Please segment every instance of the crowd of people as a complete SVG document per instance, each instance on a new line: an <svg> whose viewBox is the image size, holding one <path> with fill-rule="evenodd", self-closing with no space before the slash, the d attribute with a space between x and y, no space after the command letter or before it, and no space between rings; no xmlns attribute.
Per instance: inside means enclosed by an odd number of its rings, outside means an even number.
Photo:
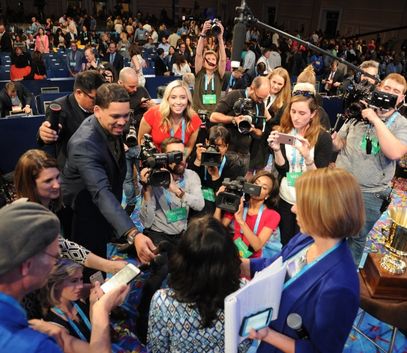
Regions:
<svg viewBox="0 0 407 353"><path fill-rule="evenodd" d="M51 50L65 50L68 70L75 79L73 93L54 101L61 106L57 127L52 122L54 116L48 108L37 135L38 147L55 146L55 157L37 148L23 153L15 167L14 182L18 200L0 209L0 349L25 352L30 344L33 351L110 352L109 313L124 300L129 288L124 285L104 294L98 282L91 287L85 283L96 269L112 274L126 266L127 262L107 260L107 243L121 243L120 249L136 255L138 262L150 265L137 310L135 334L150 352L224 352L224 299L281 255L287 271L277 320L265 328L255 330L238 346L241 352L248 351L252 339L261 341L257 352L342 352L359 307L359 285L357 273L368 234L382 212L382 199L388 197L397 162L407 153L407 120L399 111L407 92L405 51L398 58L400 65L383 64L381 55L397 56L380 49L380 43L340 40L328 41L315 31L309 40L363 68L362 80L378 91L395 96L395 106L382 110L362 102L357 117L348 118L338 130L330 129L332 119L323 108L321 94L336 95L346 88L355 75L332 58L307 51L300 43L264 33L255 28L247 29L246 46L238 66L230 66L231 40L221 21L185 21L172 33L162 23L158 27L140 18L108 18L105 31L96 37L96 22L92 16L81 16L78 21L64 15L54 23L50 18L43 26L33 17L25 42L19 33L7 45L5 27L0 25L1 51L13 51L13 79L0 94L1 111L8 112L18 105L30 109L24 86L23 60L29 62L29 46L17 44L33 42L34 53L46 54ZM155 75L178 76L165 87L159 103L152 99L144 86L145 53L155 53ZM309 336L305 339L286 324L288 314L298 313ZM31 330L19 301L29 314ZM33 75L47 75L38 68Z"/></svg>

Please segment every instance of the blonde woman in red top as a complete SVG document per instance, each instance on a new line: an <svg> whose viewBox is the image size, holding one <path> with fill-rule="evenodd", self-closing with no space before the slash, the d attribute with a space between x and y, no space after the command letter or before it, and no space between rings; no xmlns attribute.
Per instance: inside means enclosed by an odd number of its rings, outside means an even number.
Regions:
<svg viewBox="0 0 407 353"><path fill-rule="evenodd" d="M174 80L166 88L162 100L160 104L149 109L144 115L140 123L138 138L139 144L141 144L145 133L152 135L152 140L155 146L160 149L161 144L167 137L175 137L181 139L185 146L184 158L187 158L195 145L199 129L201 125L201 121L198 115L192 108L192 96L186 83L179 80Z"/></svg>

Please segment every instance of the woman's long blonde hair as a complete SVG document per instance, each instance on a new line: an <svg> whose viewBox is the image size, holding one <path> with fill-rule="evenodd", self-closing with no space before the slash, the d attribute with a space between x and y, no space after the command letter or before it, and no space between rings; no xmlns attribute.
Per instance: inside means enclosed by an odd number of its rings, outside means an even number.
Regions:
<svg viewBox="0 0 407 353"><path fill-rule="evenodd" d="M276 98L272 105L273 111L277 111L277 110L282 108L284 105L288 104L291 98L291 83L289 74L287 70L281 67L275 69L267 76L270 81L273 76L277 75L283 78L284 80L284 84L280 92L278 93Z"/></svg>
<svg viewBox="0 0 407 353"><path fill-rule="evenodd" d="M291 107L293 103L300 102L307 102L311 113L315 113L309 124L309 126L305 133L304 137L308 140L311 146L315 146L320 132L321 132L322 128L320 123L320 119L318 110L318 106L313 96L306 97L302 95L298 95L292 97L290 102L285 109L281 119L279 127L277 128L279 132L285 133L289 133L294 127L290 114Z"/></svg>
<svg viewBox="0 0 407 353"><path fill-rule="evenodd" d="M159 111L161 115L161 122L160 127L166 132L170 130L171 126L170 118L171 112L169 102L169 98L173 89L180 87L184 88L187 96L188 102L187 106L184 112L184 116L187 125L187 129L189 129L193 115L196 114L192 107L192 96L188 86L186 83L180 80L176 80L169 83L164 92L162 100L159 106Z"/></svg>

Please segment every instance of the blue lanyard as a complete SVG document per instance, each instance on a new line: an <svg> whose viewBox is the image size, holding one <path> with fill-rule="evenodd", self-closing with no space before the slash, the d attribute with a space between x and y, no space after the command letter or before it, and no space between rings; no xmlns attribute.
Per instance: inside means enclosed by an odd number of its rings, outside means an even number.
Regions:
<svg viewBox="0 0 407 353"><path fill-rule="evenodd" d="M169 208L170 210L171 208L171 194L167 189L163 188L164 194L167 204ZM185 180L184 178L179 182L180 188L184 189L185 187Z"/></svg>
<svg viewBox="0 0 407 353"><path fill-rule="evenodd" d="M303 267L298 273L287 281L284 285L283 290L290 286L291 284L301 276L308 270L318 262L327 256L339 247L343 242L344 241L340 241L311 262ZM290 259L286 260L287 261Z"/></svg>
<svg viewBox="0 0 407 353"><path fill-rule="evenodd" d="M294 172L295 170L295 169L297 158L297 152L300 153L295 147L291 146L293 147L290 146L292 150L292 158L291 165L293 169ZM299 161L300 170L302 173L302 169L304 161L304 157L300 154L301 156L300 160ZM294 130L294 134L292 135L296 136L297 135L296 130ZM288 146L287 144L286 146Z"/></svg>
<svg viewBox="0 0 407 353"><path fill-rule="evenodd" d="M182 143L185 144L185 139L186 127L185 118L182 118ZM170 136L173 137L174 137L175 133L173 128L171 128L170 131Z"/></svg>
<svg viewBox="0 0 407 353"><path fill-rule="evenodd" d="M393 124L395 120L398 115L398 113L396 110L390 117L386 123L385 124L388 129L390 129L390 128Z"/></svg>
<svg viewBox="0 0 407 353"><path fill-rule="evenodd" d="M76 333L80 338L81 340L86 341L87 341L86 337L82 333L79 328L74 321L69 318L62 310L54 306L53 309L54 311L65 318ZM91 331L91 324L88 318L83 312L81 308L75 303L73 303L73 305L76 309L80 316L82 320L90 331Z"/></svg>
<svg viewBox="0 0 407 353"><path fill-rule="evenodd" d="M256 236L257 234L259 225L264 209L264 204L262 204L257 215L254 228L253 227L253 232ZM245 207L243 213L243 219L246 223L247 214L248 212L248 208L246 207ZM243 233L242 228L241 227L240 232L242 235Z"/></svg>
<svg viewBox="0 0 407 353"><path fill-rule="evenodd" d="M230 77L229 86L229 88L233 88L234 82L235 84L235 79L232 74Z"/></svg>
<svg viewBox="0 0 407 353"><path fill-rule="evenodd" d="M211 91L214 92L215 90L214 81L215 79L214 74L211 79ZM204 91L206 92L208 88L208 77L205 73L205 82Z"/></svg>
<svg viewBox="0 0 407 353"><path fill-rule="evenodd" d="M224 156L220 165L219 170L219 176L221 176L226 162L226 156ZM205 168L205 172L204 179L206 182L207 178L207 168Z"/></svg>

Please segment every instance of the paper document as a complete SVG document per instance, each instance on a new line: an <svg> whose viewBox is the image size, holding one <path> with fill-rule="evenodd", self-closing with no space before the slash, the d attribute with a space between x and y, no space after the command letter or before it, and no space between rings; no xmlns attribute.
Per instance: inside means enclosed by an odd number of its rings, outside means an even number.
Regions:
<svg viewBox="0 0 407 353"><path fill-rule="evenodd" d="M277 318L279 309L280 301L286 274L286 267L280 256L270 265L261 271L256 273L253 279L243 287L225 298L225 353L236 353L240 342L245 338L239 335L240 326L244 317L272 307L273 309L272 321Z"/></svg>

